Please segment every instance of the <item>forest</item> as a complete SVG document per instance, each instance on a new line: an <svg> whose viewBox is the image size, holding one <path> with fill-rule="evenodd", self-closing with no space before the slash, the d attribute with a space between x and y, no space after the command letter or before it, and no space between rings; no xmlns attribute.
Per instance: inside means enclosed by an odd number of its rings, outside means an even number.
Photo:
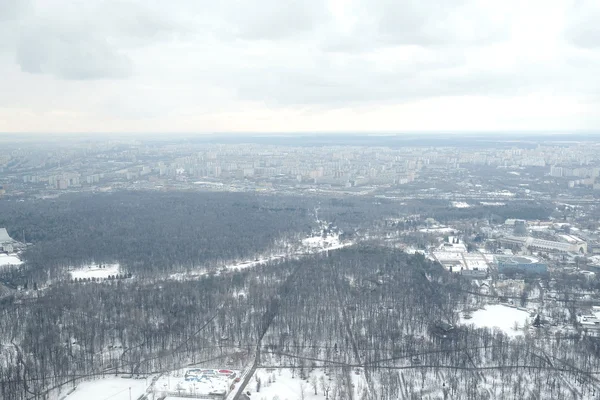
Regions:
<svg viewBox="0 0 600 400"><path fill-rule="evenodd" d="M115 375L150 376L192 364L243 367L290 368L301 379L317 368L326 370L331 382L320 389L331 400L349 399L352 372L360 368L366 383L360 392L360 400L388 400L400 398L505 399L560 399L600 392L600 380L593 374L600 369L600 344L586 335L548 336L541 329L514 340L503 333L460 324L460 305L482 306L482 298L473 297L472 283L418 254L408 255L371 235L369 240L359 240L362 232L372 230L384 219L423 211L421 218L449 209L439 204L403 204L386 200L272 196L216 193L152 193L121 192L112 194L76 195L26 202L0 202L0 226L6 226L14 238L25 237L31 244L24 253L25 265L1 278L44 283L43 279L52 279L52 284L9 292L0 298L0 399L42 399L60 388L69 388L83 380ZM331 222L352 238L353 246L265 262L252 268L174 280L164 274L185 265L253 257L287 239L301 238L318 228L317 218ZM51 278L65 273L66 267L91 262L121 262L130 278L77 282ZM509 215L519 209L511 206L502 211Z"/></svg>
<svg viewBox="0 0 600 400"><path fill-rule="evenodd" d="M262 367L289 367L301 375L310 369L323 368L335 377L329 399L348 399L345 377L353 368L363 368L367 384L361 399L422 398L424 388L448 386L456 399L530 399L538 398L563 399L573 390L570 382L578 382L576 391L592 393L600 382L591 372L600 369L600 346L589 337L544 337L541 333L514 340L499 332L459 325L456 305L469 301L469 282L418 255L410 255L382 246L359 245L292 260L269 263L253 269L185 281L127 280L54 285L34 297L13 296L4 298L0 310L0 335L3 339L2 361L0 365L0 396L4 399L39 399L54 388L71 385L80 380L120 373L143 375L160 373L193 363L221 362L238 369L252 361Z"/></svg>
<svg viewBox="0 0 600 400"><path fill-rule="evenodd" d="M5 281L27 279L30 283L64 275L66 268L95 263L119 262L130 274L148 275L230 260L249 258L273 248L287 240L305 236L318 226L315 222L317 208L319 217L335 224L348 235L382 216L397 213L395 203L373 207L370 200L287 196L271 196L240 193L169 193L124 191L104 194L72 194L53 199L0 202L0 226L6 227L13 238L31 243L23 255L27 267L16 277L5 277Z"/></svg>

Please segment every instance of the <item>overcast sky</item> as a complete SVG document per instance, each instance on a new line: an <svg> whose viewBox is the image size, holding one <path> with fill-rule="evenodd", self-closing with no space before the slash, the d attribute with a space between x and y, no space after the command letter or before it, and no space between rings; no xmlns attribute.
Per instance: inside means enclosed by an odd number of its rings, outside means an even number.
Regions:
<svg viewBox="0 0 600 400"><path fill-rule="evenodd" d="M70 132L377 131L546 130L562 132L600 129L600 0L139 0L0 0L0 132Z"/></svg>

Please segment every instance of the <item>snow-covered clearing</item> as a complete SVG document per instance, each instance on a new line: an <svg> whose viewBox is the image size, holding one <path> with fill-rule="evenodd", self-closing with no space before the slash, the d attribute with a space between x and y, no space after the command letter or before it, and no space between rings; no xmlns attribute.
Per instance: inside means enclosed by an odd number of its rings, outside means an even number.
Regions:
<svg viewBox="0 0 600 400"><path fill-rule="evenodd" d="M462 323L467 324L471 324L478 328L498 328L509 336L514 337L523 334L523 328L529 318L529 314L525 311L520 310L516 308L498 304L496 305L489 305L484 309L478 310L472 313L471 319L463 320ZM515 330L515 325L518 325L518 330Z"/></svg>
<svg viewBox="0 0 600 400"><path fill-rule="evenodd" d="M128 379L117 377L113 377L98 380L79 383L75 391L66 396L65 400L102 400L106 399L117 400L123 400L136 399L145 394L147 388L150 383L150 379Z"/></svg>
<svg viewBox="0 0 600 400"><path fill-rule="evenodd" d="M317 368L308 374L308 379L301 380L296 370L293 378L291 369L266 369L262 368L257 370L254 377L245 388L245 392L249 391L251 394L250 398L262 400L272 400L277 397L280 400L295 400L301 398L307 400L320 400L325 399L325 390L329 391L330 398L335 386L341 382L336 382L340 377L333 374L327 376L322 369ZM352 398L358 399L363 392L368 388L363 375L355 375L353 371L352 376L354 395ZM316 396L313 384L316 384L317 390ZM258 390L258 379L260 379L260 390Z"/></svg>
<svg viewBox="0 0 600 400"><path fill-rule="evenodd" d="M102 264L100 265L91 265L82 267L75 269L69 271L72 279L85 279L90 278L103 279L107 279L111 275L115 276L120 274L120 264Z"/></svg>
<svg viewBox="0 0 600 400"><path fill-rule="evenodd" d="M303 239L302 241L302 245L309 248L309 250L316 250L318 251L333 250L342 248L354 244L350 242L342 242L337 235L323 237L321 236L315 236Z"/></svg>
<svg viewBox="0 0 600 400"><path fill-rule="evenodd" d="M316 254L322 252L344 248L354 245L352 241L344 242L339 239L338 235L325 237L319 236L308 237L302 240L300 248L296 251L286 254L285 253L262 257L251 260L237 262L225 265L219 268L219 272L224 272L255 267L259 265L278 260L282 260L287 258L294 259L310 254ZM209 268L204 267L193 271L172 274L169 278L178 280L204 276L208 274Z"/></svg>
<svg viewBox="0 0 600 400"><path fill-rule="evenodd" d="M0 254L0 267L7 266L17 266L22 264L22 261L19 259L17 255L13 254Z"/></svg>

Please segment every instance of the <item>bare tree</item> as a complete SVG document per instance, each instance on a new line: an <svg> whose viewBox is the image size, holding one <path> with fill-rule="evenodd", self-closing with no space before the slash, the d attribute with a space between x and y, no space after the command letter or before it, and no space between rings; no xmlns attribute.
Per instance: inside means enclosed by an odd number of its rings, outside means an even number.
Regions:
<svg viewBox="0 0 600 400"><path fill-rule="evenodd" d="M311 387L313 388L315 396L316 395L318 394L317 390L318 386L318 382L316 377L314 376L312 376L310 380Z"/></svg>
<svg viewBox="0 0 600 400"><path fill-rule="evenodd" d="M305 400L306 390L306 388L304 382L300 382L299 392L300 396L300 400Z"/></svg>
<svg viewBox="0 0 600 400"><path fill-rule="evenodd" d="M331 389L330 381L324 378L326 377L322 376L320 378L320 386L323 393L325 394L326 400L329 400L329 393Z"/></svg>

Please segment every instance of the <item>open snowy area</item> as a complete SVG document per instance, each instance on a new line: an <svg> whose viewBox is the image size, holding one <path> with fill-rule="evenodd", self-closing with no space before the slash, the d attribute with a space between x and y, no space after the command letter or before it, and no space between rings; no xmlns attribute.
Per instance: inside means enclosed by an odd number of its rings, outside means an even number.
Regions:
<svg viewBox="0 0 600 400"><path fill-rule="evenodd" d="M17 266L22 264L22 261L19 259L17 255L13 254L0 254L0 267L7 266Z"/></svg>
<svg viewBox="0 0 600 400"><path fill-rule="evenodd" d="M106 399L115 400L123 400L136 399L146 393L147 386L150 384L150 379L127 379L119 377L112 377L103 379L79 383L75 391L65 397L64 400L102 400Z"/></svg>
<svg viewBox="0 0 600 400"><path fill-rule="evenodd" d="M259 265L278 260L289 258L297 258L307 254L314 254L326 251L338 249L354 245L355 242L348 241L344 242L340 240L338 235L324 237L320 236L314 236L306 238L301 241L301 245L299 249L289 254L278 254L267 256L262 256L252 260L248 260L240 261L225 265L219 268L220 272L227 271L238 270L255 267ZM206 275L208 272L208 268L199 268L199 270L181 273L175 273L170 275L170 279L187 279Z"/></svg>
<svg viewBox="0 0 600 400"><path fill-rule="evenodd" d="M257 370L253 378L246 387L245 392L249 391L251 394L250 398L270 400L277 398L281 400L293 400L297 399L314 400L321 400L326 398L325 391L331 397L336 385L336 380L341 378L338 376L334 377L334 372L331 372L331 376L327 376L322 369L316 369L308 373L308 379L300 379L297 369L293 375L291 369L266 369L262 368ZM362 374L358 375L352 372L351 377L354 387L354 395L352 398L358 399L363 392L369 389ZM317 394L315 396L315 385Z"/></svg>
<svg viewBox="0 0 600 400"><path fill-rule="evenodd" d="M89 278L104 279L108 279L109 276L117 276L120 272L120 264L101 264L99 265L91 265L82 267L75 269L69 271L72 279L85 279Z"/></svg>
<svg viewBox="0 0 600 400"><path fill-rule="evenodd" d="M471 324L478 328L498 328L509 336L514 337L523 334L523 328L529 318L529 314L525 311L512 307L498 304L496 305L489 305L484 309L478 310L472 313L471 319L464 319L462 322L466 324ZM518 326L518 330L514 330L515 326Z"/></svg>
<svg viewBox="0 0 600 400"><path fill-rule="evenodd" d="M338 249L349 245L350 244L341 242L338 235L333 235L324 237L320 236L313 236L302 240L302 245L311 249L325 250L329 250Z"/></svg>

